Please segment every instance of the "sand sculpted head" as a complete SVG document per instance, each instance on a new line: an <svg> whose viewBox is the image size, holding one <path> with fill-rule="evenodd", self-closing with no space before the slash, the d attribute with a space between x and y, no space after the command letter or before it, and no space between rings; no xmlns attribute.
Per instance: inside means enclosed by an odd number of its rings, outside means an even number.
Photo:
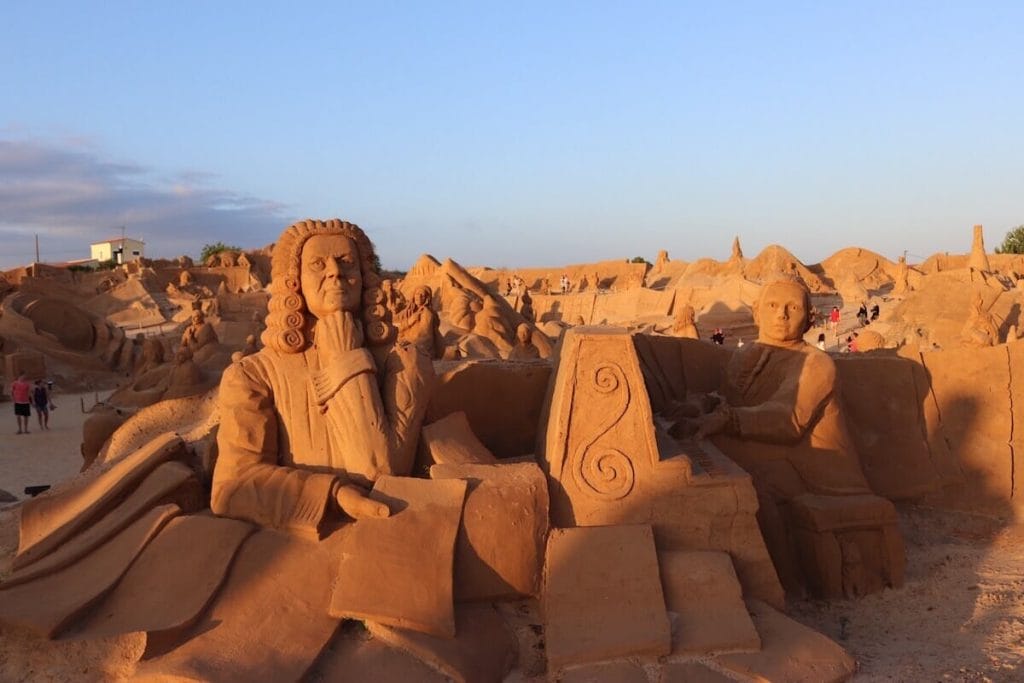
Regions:
<svg viewBox="0 0 1024 683"><path fill-rule="evenodd" d="M787 280L779 280L766 285L753 309L754 318L759 328L758 341L774 345L785 345L800 341L810 326L810 318L809 313L811 306L809 290L799 282Z"/></svg>
<svg viewBox="0 0 1024 683"><path fill-rule="evenodd" d="M432 299L432 291L430 287L426 285L421 285L416 288L413 294L413 302L416 307L425 307L429 305Z"/></svg>
<svg viewBox="0 0 1024 683"><path fill-rule="evenodd" d="M363 307L361 302L376 300L382 296L380 277L374 265L375 257L373 245L363 231L356 225L336 219L326 220L305 220L289 226L282 234L273 250L268 313L262 339L265 346L282 353L302 352L309 344L312 325L318 318L338 311L363 312L364 337L369 344L380 344L389 340L391 329L376 307Z"/></svg>

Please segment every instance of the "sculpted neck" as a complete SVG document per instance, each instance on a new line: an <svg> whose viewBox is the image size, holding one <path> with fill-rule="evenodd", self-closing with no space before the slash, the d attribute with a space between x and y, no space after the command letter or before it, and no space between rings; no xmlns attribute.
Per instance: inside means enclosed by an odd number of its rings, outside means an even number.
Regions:
<svg viewBox="0 0 1024 683"><path fill-rule="evenodd" d="M792 350L797 350L805 346L805 342L802 338L797 340L787 341L782 341L758 337L758 343L763 345Z"/></svg>

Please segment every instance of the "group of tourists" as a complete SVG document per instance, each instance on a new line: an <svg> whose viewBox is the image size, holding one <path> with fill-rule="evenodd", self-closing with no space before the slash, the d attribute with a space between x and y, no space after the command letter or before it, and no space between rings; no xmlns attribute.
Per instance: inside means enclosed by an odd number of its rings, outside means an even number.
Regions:
<svg viewBox="0 0 1024 683"><path fill-rule="evenodd" d="M37 415L39 429L44 430L49 430L49 413L57 408L52 399L52 382L44 382L40 379L36 379L34 384L29 382L25 374L21 374L11 385L11 393L18 425L17 434L30 434L29 423L33 406Z"/></svg>

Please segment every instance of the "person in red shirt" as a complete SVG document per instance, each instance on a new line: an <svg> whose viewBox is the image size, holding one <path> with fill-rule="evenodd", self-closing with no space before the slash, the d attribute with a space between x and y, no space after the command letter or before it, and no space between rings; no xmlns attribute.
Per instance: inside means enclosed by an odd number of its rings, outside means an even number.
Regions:
<svg viewBox="0 0 1024 683"><path fill-rule="evenodd" d="M841 315L840 310L837 306L833 306L830 313L829 320L831 332L834 336L838 336L838 328Z"/></svg>
<svg viewBox="0 0 1024 683"><path fill-rule="evenodd" d="M18 430L17 434L29 433L28 425L31 414L31 385L27 380L25 375L21 374L11 385L11 392L14 405L14 409L18 424Z"/></svg>

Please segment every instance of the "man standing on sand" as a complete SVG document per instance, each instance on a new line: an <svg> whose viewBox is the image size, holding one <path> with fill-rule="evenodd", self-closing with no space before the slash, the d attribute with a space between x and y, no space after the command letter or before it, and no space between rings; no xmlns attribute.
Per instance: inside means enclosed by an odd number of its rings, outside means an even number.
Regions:
<svg viewBox="0 0 1024 683"><path fill-rule="evenodd" d="M18 424L18 430L17 434L29 433L28 425L31 414L31 386L23 372L11 385L11 392L14 405L14 409Z"/></svg>

